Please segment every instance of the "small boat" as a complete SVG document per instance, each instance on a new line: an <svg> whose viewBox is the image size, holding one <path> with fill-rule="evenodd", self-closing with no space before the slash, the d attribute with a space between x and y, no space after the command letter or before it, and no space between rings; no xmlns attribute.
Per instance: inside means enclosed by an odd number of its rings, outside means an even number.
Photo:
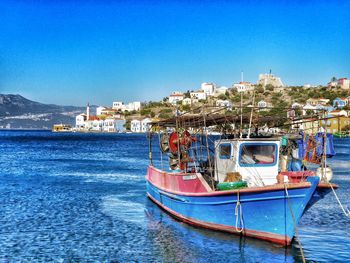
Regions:
<svg viewBox="0 0 350 263"><path fill-rule="evenodd" d="M283 245L290 245L295 235L300 218L311 206L337 187L325 179L324 170L321 175L308 170L286 169L283 164L286 155L290 157L289 163L294 160L292 154L293 149L287 145L295 146L295 140L281 137L257 138L230 136L224 133L227 138L212 138L207 134L203 134L208 126L239 122L239 117L211 113L177 116L172 119L157 122L150 124L157 129L173 130L170 134L162 133L159 138L161 154L167 156L169 160L169 169L164 169L164 163L159 164L163 169L156 167L153 157L152 133L148 136L150 149L150 164L147 169L147 195L153 202L173 216L182 221L195 226L247 236L269 241ZM321 152L321 156L326 156L326 152ZM298 166L296 163L288 166Z"/></svg>

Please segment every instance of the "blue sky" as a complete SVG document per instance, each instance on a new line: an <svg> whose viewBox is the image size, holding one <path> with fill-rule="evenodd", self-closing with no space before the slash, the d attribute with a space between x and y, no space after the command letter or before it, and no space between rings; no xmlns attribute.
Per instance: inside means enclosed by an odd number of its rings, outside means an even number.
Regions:
<svg viewBox="0 0 350 263"><path fill-rule="evenodd" d="M0 3L0 92L21 94L36 101L66 105L85 105L88 101L93 104L108 105L117 100L134 101L160 100L174 90L197 90L202 82L214 82L220 85L229 86L240 80L240 71L244 71L244 79L255 83L259 74L271 70L289 85L326 84L332 76L350 78L350 1L254 1L78 1L2 1Z"/></svg>

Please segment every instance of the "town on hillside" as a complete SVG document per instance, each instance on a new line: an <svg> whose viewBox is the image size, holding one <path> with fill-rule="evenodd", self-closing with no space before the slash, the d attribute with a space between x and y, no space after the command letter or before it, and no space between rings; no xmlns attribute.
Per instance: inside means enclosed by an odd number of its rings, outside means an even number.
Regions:
<svg viewBox="0 0 350 263"><path fill-rule="evenodd" d="M256 84L251 83L243 80L243 73L238 83L234 83L231 87L219 86L214 83L202 83L199 89L185 92L175 91L160 102L131 102L127 104L120 102L113 102L111 107L97 106L95 115L91 114L89 103L85 112L76 116L74 131L87 132L116 132L121 133L125 132L142 133L147 131L151 122L172 117L180 112L185 112L206 105L225 108L232 111L237 106L241 105L249 107L253 106L258 108L259 114L280 117L306 117L308 121L295 122L294 128L310 133L314 133L321 127L327 126L327 132L335 134L341 132L350 131L350 79L333 77L327 85L313 86L307 83L303 86L285 86L281 78L270 73L260 74ZM324 113L322 121L312 115L321 111ZM61 131L65 128L57 128L56 131ZM281 110L281 108L290 110Z"/></svg>

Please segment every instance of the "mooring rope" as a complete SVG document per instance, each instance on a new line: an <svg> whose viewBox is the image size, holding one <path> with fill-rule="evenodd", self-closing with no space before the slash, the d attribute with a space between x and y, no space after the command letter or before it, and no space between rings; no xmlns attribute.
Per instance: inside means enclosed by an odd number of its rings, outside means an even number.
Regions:
<svg viewBox="0 0 350 263"><path fill-rule="evenodd" d="M328 184L329 184L336 199L340 207L345 215L346 216L350 218L350 212L348 208L342 204L338 196L335 191L335 189L334 189L332 184L329 181Z"/></svg>
<svg viewBox="0 0 350 263"><path fill-rule="evenodd" d="M287 183L284 183L285 191L289 208L291 213L292 218L294 226L297 239L299 245L300 253L301 251L302 261L304 263L306 263L306 261L303 250L301 242L299 236L297 224L295 219L294 215L290 201L289 194L287 188Z"/></svg>
<svg viewBox="0 0 350 263"><path fill-rule="evenodd" d="M236 222L235 227L236 231L240 233L243 231L244 227L242 211L242 206L240 202L240 194L238 190L237 195L237 201L235 209ZM240 224L241 226L239 230L238 226L238 216L240 219ZM238 214L238 209L239 211L239 217Z"/></svg>

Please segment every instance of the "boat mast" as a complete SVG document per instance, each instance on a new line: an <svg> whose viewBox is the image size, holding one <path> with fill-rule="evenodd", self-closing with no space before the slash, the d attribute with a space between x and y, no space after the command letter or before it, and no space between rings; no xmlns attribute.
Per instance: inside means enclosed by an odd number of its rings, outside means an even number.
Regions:
<svg viewBox="0 0 350 263"><path fill-rule="evenodd" d="M152 150L152 135L153 135L150 127L149 130L147 134L147 135L149 142L149 155L150 165L154 166L153 165Z"/></svg>

